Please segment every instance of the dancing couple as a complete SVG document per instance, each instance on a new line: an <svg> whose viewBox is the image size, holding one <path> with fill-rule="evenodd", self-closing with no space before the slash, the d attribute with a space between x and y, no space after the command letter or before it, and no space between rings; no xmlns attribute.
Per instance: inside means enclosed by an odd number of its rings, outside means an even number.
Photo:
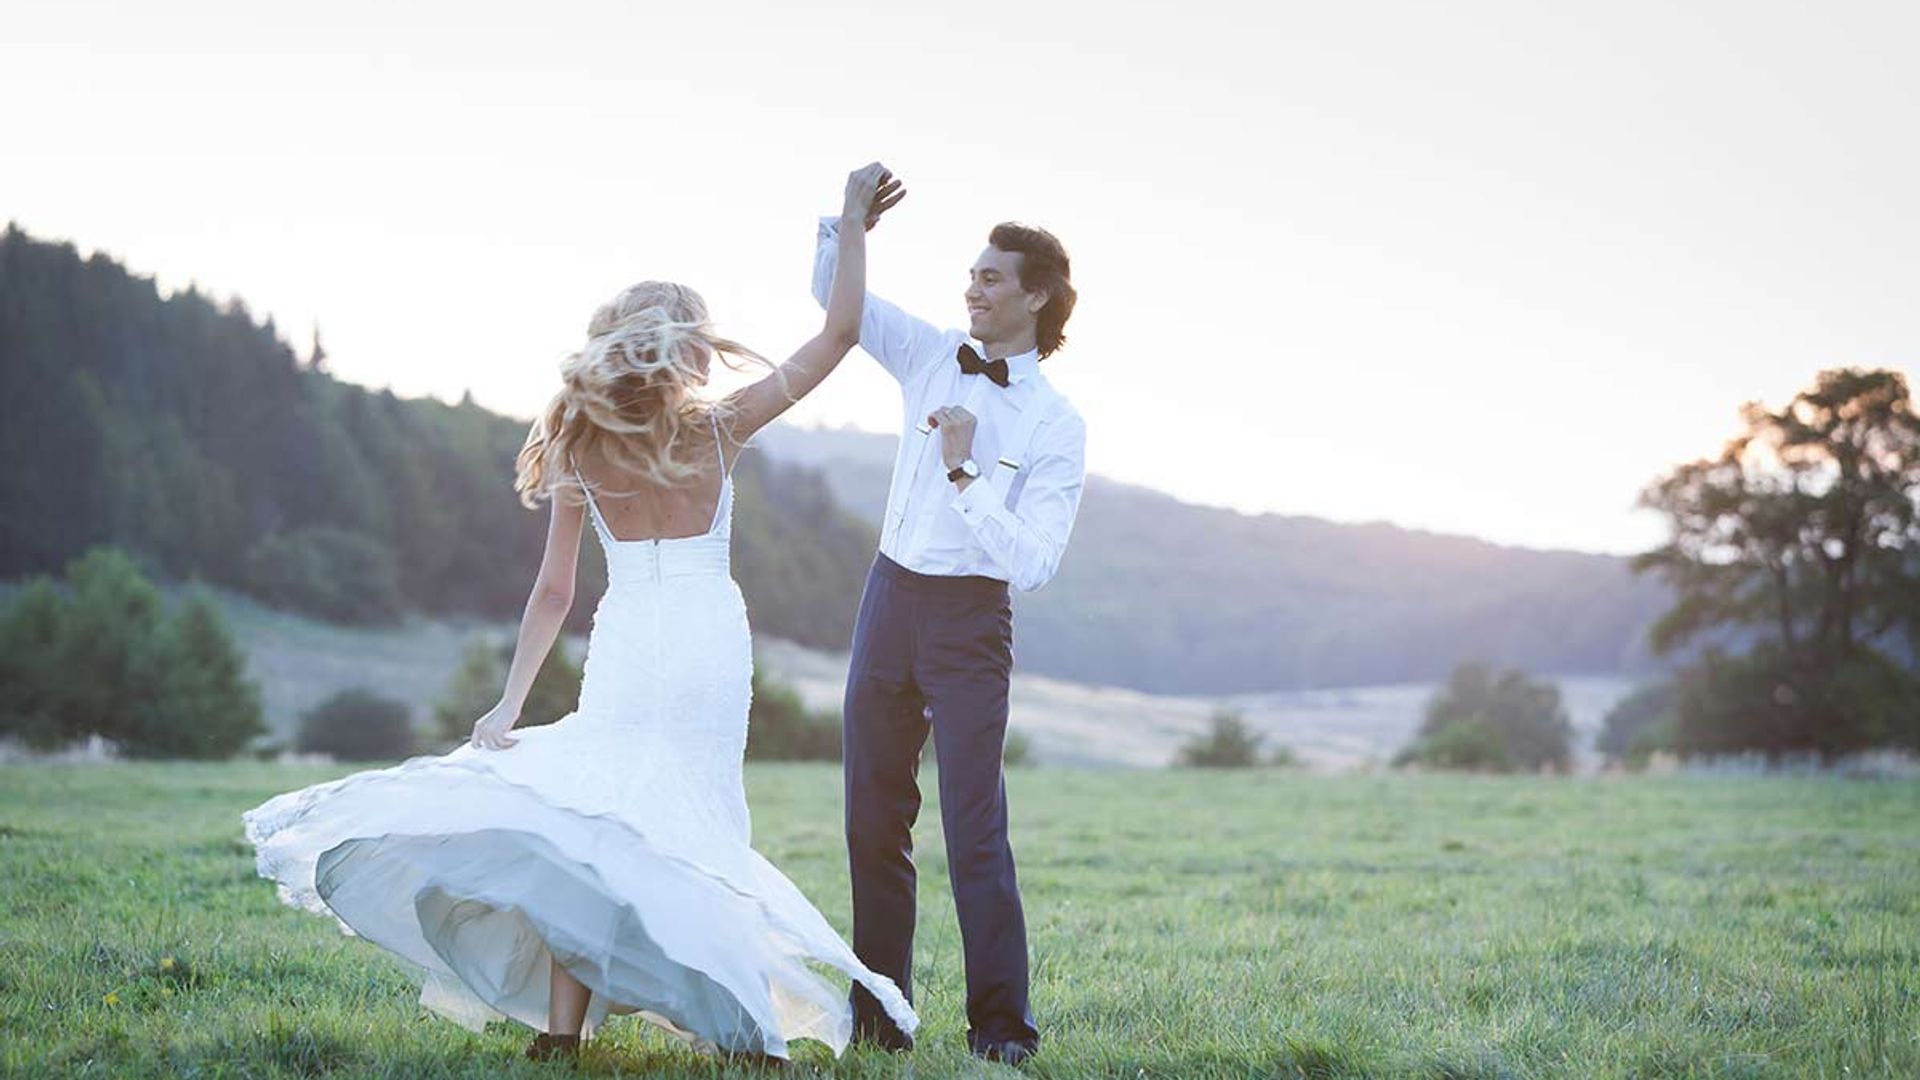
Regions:
<svg viewBox="0 0 1920 1080"><path fill-rule="evenodd" d="M964 943L969 1050L1016 1066L1037 1051L1024 916L1009 839L1002 757L1012 663L1010 589L1034 590L1054 576L1072 528L1084 480L1084 422L1039 368L1061 344L1075 300L1066 253L1046 231L1002 223L970 269L967 331L939 329L866 292L866 236L906 194L901 182L877 162L849 175L841 214L821 220L812 287L826 314L820 331L778 366L715 332L700 294L680 284L642 281L600 307L518 456L516 488L526 506L551 501L547 538L501 698L458 748L278 795L242 815L259 867L285 903L325 915L418 968L424 1006L473 1030L506 1017L536 1029L528 1057L570 1057L609 1015L635 1014L717 1057L783 1065L794 1039L813 1038L840 1054L852 1039L909 1051L917 1024L911 981L916 885L910 833L920 804L917 763L931 733L952 886ZM853 901L851 947L785 875L753 849L742 775L753 661L746 608L729 566L734 464L756 433L816 387L857 343L901 384L903 428L877 554L859 603L843 711L844 811ZM608 584L595 609L577 710L551 724L515 730L526 696L574 601L579 542L589 520L606 557ZM714 359L769 373L723 398L704 393ZM808 965L817 962L849 977L843 993Z"/></svg>

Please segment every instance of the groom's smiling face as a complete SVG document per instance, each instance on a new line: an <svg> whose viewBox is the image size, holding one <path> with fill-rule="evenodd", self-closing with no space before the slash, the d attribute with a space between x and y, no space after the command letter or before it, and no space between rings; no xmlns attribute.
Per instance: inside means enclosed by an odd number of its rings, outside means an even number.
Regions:
<svg viewBox="0 0 1920 1080"><path fill-rule="evenodd" d="M965 293L965 300L970 318L970 335L983 343L1008 343L1032 336L1035 330L1037 313L1047 300L1045 293L1029 293L1020 286L1019 270L1023 255L990 246L984 249L972 268L970 284Z"/></svg>

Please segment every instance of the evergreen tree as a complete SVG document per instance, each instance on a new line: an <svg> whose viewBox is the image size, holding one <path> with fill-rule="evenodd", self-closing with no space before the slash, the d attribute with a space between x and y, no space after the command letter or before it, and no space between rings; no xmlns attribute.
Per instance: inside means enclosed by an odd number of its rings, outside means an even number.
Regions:
<svg viewBox="0 0 1920 1080"><path fill-rule="evenodd" d="M32 580L0 616L0 728L43 750L95 734L111 739L130 757L227 758L264 729L257 686L244 678L245 657L222 624L218 608L206 590L195 589L169 617L158 593L124 551L98 546L69 564L69 597L63 597L50 578Z"/></svg>
<svg viewBox="0 0 1920 1080"><path fill-rule="evenodd" d="M126 553L110 547L95 547L69 565L67 576L72 592L56 661L49 670L61 740L76 740L94 732L123 744L141 727L140 707L153 698L155 665L151 653L162 624L163 607L160 595Z"/></svg>
<svg viewBox="0 0 1920 1080"><path fill-rule="evenodd" d="M55 679L63 645L68 604L51 579L41 574L28 582L13 598L0 616L0 735L11 735L40 750L57 746L63 739Z"/></svg>
<svg viewBox="0 0 1920 1080"><path fill-rule="evenodd" d="M145 682L154 687L154 696L137 707L138 728L131 732L122 750L134 757L224 759L241 750L253 736L265 732L258 685L245 677L245 657L222 622L218 607L209 593L196 587L167 621L148 655L153 669Z"/></svg>

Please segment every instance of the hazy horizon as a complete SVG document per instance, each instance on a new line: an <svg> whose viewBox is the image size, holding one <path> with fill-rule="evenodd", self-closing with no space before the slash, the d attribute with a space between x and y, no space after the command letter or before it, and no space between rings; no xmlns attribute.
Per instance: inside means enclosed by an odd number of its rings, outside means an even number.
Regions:
<svg viewBox="0 0 1920 1080"><path fill-rule="evenodd" d="M1086 16L1070 4L975 12L761 4L656 13L620 4L335 6L319 9L30 2L12 7L0 64L15 154L0 178L0 213L34 236L110 254L171 290L191 283L272 318L302 356L317 321L339 378L531 418L595 305L633 279L671 276L702 289L721 329L778 358L818 326L807 287L816 216L834 211L846 170L877 157L895 167L911 193L872 241L872 289L935 322L957 324L965 272L992 222L1013 217L1048 226L1068 244L1083 301L1046 372L1089 417L1089 469L1202 505L1401 526L1516 546L1623 554L1660 542L1662 521L1632 501L1665 467L1719 451L1748 399L1780 405L1827 366L1915 367L1920 311L1900 282L1920 280L1920 148L1897 132L1920 130L1920 9L1901 4L1621 4L1586 11L1517 3L1278 5L1249 18L1225 3ZM790 421L894 432L898 394L877 365L857 354Z"/></svg>

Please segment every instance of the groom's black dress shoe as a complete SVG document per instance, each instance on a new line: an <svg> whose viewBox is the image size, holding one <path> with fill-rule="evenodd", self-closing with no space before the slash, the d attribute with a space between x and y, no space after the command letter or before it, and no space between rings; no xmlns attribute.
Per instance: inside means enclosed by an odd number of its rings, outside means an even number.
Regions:
<svg viewBox="0 0 1920 1080"><path fill-rule="evenodd" d="M1033 1057L1037 1048L1015 1041L981 1043L970 1048L973 1055L988 1061L1000 1062L1017 1068Z"/></svg>
<svg viewBox="0 0 1920 1080"><path fill-rule="evenodd" d="M871 1047L896 1053L905 1053L914 1050L914 1039L890 1023L883 1022L876 1024L857 1024L852 1038L858 1046Z"/></svg>

